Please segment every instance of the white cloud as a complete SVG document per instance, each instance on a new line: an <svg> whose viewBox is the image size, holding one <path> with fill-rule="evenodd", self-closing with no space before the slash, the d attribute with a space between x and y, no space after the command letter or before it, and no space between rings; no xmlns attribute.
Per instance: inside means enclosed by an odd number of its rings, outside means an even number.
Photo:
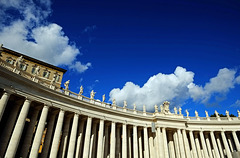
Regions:
<svg viewBox="0 0 240 158"><path fill-rule="evenodd" d="M226 68L220 69L216 77L211 78L209 82L204 85L206 86L200 86L193 83L194 79L194 73L185 69L181 67L177 67L174 72L175 73L169 74L164 74L160 73L149 78L149 80L141 87L131 82L127 82L122 89L118 88L112 89L109 95L111 100L116 99L117 105L122 105L124 100L126 100L129 108L132 108L134 103L136 103L138 109L141 109L144 104L147 106L147 110L152 110L155 104L159 105L163 103L163 102L167 100L171 102L171 106L179 106L183 104L186 100L191 98L195 101L199 101L205 103L215 94L226 94L232 87L233 89L236 82L235 73L237 72L234 70L230 70Z"/></svg>
<svg viewBox="0 0 240 158"><path fill-rule="evenodd" d="M70 44L70 40L64 33L61 26L54 23L47 23L46 19L51 12L51 0L46 0L39 2L35 2L31 0L27 1L21 0L17 1L13 0L8 1L4 0L0 1L1 9L0 15L5 18L2 19L0 26L2 26L0 30L0 43L2 43L7 47L44 61L50 63L54 65L64 65L81 73L87 70L91 65L91 63L84 64L77 60L77 56L81 54L79 50L75 44ZM11 21L8 25L5 21L9 20L9 15L4 12L9 9L15 9L15 11L18 11L19 15L11 17Z"/></svg>

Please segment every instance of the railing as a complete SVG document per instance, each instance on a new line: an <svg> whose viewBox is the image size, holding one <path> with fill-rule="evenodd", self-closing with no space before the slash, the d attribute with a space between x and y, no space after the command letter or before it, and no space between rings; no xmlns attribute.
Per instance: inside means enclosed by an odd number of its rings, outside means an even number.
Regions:
<svg viewBox="0 0 240 158"><path fill-rule="evenodd" d="M36 82L41 85L45 87L50 88L64 94L77 99L87 102L91 103L98 106L103 106L103 107L112 109L117 111L121 111L137 115L154 116L155 114L156 113L145 112L137 110L129 109L130 108L125 108L115 105L113 105L109 103L102 102L99 100L92 99L82 95L72 92L72 91L60 88L57 88L53 85L49 84L50 82L35 75L30 74L24 71L5 61L0 58L0 66L5 68L16 73L29 80ZM183 117L184 119L193 120L222 120L227 121L236 120L240 119L237 117L230 117L232 118L226 117L219 117L221 118L213 117ZM170 116L181 116L183 115L175 114L171 114L173 113L167 115ZM161 114L161 112L160 112L156 114Z"/></svg>

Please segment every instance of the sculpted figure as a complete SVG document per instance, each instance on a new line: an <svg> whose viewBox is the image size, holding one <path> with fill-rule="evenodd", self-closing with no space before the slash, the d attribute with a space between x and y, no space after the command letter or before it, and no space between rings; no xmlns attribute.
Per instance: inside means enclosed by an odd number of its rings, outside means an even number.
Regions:
<svg viewBox="0 0 240 158"><path fill-rule="evenodd" d="M90 98L93 99L94 99L95 93L97 93L92 90L90 94Z"/></svg>
<svg viewBox="0 0 240 158"><path fill-rule="evenodd" d="M163 105L160 105L160 109L162 113L163 111Z"/></svg>
<svg viewBox="0 0 240 158"><path fill-rule="evenodd" d="M123 108L126 108L127 106L127 101L125 99L124 102Z"/></svg>
<svg viewBox="0 0 240 158"><path fill-rule="evenodd" d="M237 109L238 117L240 117L240 111L238 110Z"/></svg>
<svg viewBox="0 0 240 158"><path fill-rule="evenodd" d="M143 112L146 112L146 107L147 106L143 105Z"/></svg>
<svg viewBox="0 0 240 158"><path fill-rule="evenodd" d="M215 110L215 113L216 117L219 117L219 113Z"/></svg>
<svg viewBox="0 0 240 158"><path fill-rule="evenodd" d="M170 102L166 101L163 103L164 108L164 112L167 113L171 112L169 110L169 106Z"/></svg>
<svg viewBox="0 0 240 158"><path fill-rule="evenodd" d="M80 89L79 94L82 95L83 93L83 86L81 86Z"/></svg>
<svg viewBox="0 0 240 158"><path fill-rule="evenodd" d="M105 93L102 97L102 102L106 101L105 100Z"/></svg>
<svg viewBox="0 0 240 158"><path fill-rule="evenodd" d="M198 117L199 117L198 113L195 109L195 116Z"/></svg>
<svg viewBox="0 0 240 158"><path fill-rule="evenodd" d="M116 101L117 100L113 99L112 104L115 105L116 105Z"/></svg>
<svg viewBox="0 0 240 158"><path fill-rule="evenodd" d="M188 110L185 110L187 117L189 117L189 113Z"/></svg>
<svg viewBox="0 0 240 158"><path fill-rule="evenodd" d="M174 107L174 113L177 114L177 109L178 108Z"/></svg>
<svg viewBox="0 0 240 158"><path fill-rule="evenodd" d="M182 113L182 109L183 108L179 107L179 112L180 116Z"/></svg>
<svg viewBox="0 0 240 158"><path fill-rule="evenodd" d="M66 90L70 89L69 88L69 86L70 80L69 80L64 83L65 89Z"/></svg>
<svg viewBox="0 0 240 158"><path fill-rule="evenodd" d="M39 76L40 67L38 65L35 70L35 75L38 76Z"/></svg>
<svg viewBox="0 0 240 158"><path fill-rule="evenodd" d="M136 104L134 102L133 106L133 110L136 110Z"/></svg>
<svg viewBox="0 0 240 158"><path fill-rule="evenodd" d="M231 117L229 115L229 111L226 110L226 116L229 117Z"/></svg>
<svg viewBox="0 0 240 158"><path fill-rule="evenodd" d="M23 56L21 56L17 58L15 63L14 64L15 67L19 66L23 61Z"/></svg>
<svg viewBox="0 0 240 158"><path fill-rule="evenodd" d="M209 117L208 112L205 110L206 117Z"/></svg>
<svg viewBox="0 0 240 158"><path fill-rule="evenodd" d="M155 110L155 113L159 112L158 111L158 106L156 105L154 106Z"/></svg>

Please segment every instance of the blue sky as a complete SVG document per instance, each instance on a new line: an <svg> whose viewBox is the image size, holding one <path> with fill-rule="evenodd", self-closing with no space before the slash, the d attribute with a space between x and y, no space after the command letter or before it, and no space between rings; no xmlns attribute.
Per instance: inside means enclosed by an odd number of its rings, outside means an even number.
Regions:
<svg viewBox="0 0 240 158"><path fill-rule="evenodd" d="M240 39L240 4L239 0L227 1L212 0L204 1L177 0L165 1L118 1L70 0L66 2L45 0L41 2L37 2L30 0L4 0L0 2L0 14L2 18L0 22L0 43L7 47L61 67L68 70L64 77L63 82L70 79L70 90L78 93L82 84L84 88L84 95L89 96L92 89L97 92L95 98L101 100L103 94L106 94L107 100L116 99L119 106L123 104L123 100L127 100L129 108L132 108L133 103L137 103L137 108L141 110L144 103L149 111L153 111L155 104L159 105L165 100L169 100L172 106L182 106L183 110L188 109L192 117L196 109L201 116L205 116L204 111L206 110L213 115L215 108L220 114L228 110L237 116L237 109L240 109L240 79L239 75Z"/></svg>

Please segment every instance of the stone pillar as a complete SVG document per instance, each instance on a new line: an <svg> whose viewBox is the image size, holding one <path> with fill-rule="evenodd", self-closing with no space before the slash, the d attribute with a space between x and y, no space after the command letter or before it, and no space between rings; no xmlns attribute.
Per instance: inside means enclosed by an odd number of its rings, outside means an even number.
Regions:
<svg viewBox="0 0 240 158"><path fill-rule="evenodd" d="M0 143L0 157L4 157L5 151L8 145L9 140L11 136L11 134L14 128L16 119L17 119L18 114L20 107L20 105L15 105L13 109L11 111L7 119L8 119L8 123L6 123L4 129L2 129L2 133L0 139L1 140Z"/></svg>
<svg viewBox="0 0 240 158"><path fill-rule="evenodd" d="M152 132L151 129L147 129L149 130L149 142L150 156L152 158L156 158L157 153L156 152L154 148L154 137Z"/></svg>
<svg viewBox="0 0 240 158"><path fill-rule="evenodd" d="M133 156L134 158L138 158L138 142L137 137L138 139L137 132L137 126L134 125L133 128Z"/></svg>
<svg viewBox="0 0 240 158"><path fill-rule="evenodd" d="M128 130L128 158L132 158L132 149L131 151L132 147L132 139L131 141L132 138L131 133L131 129L129 126L127 130Z"/></svg>
<svg viewBox="0 0 240 158"><path fill-rule="evenodd" d="M5 108L6 106L11 93L5 91L2 96L0 100L0 122L1 120L1 119L5 110Z"/></svg>
<svg viewBox="0 0 240 158"><path fill-rule="evenodd" d="M108 157L109 155L109 123L106 123L104 135L105 139L104 152L104 158Z"/></svg>
<svg viewBox="0 0 240 158"><path fill-rule="evenodd" d="M148 138L148 134L147 127L144 127L143 131L144 129L143 133L144 131L144 158L149 158L149 147Z"/></svg>
<svg viewBox="0 0 240 158"><path fill-rule="evenodd" d="M169 157L168 149L167 142L166 130L165 127L162 128L163 140L164 153L164 157L167 158Z"/></svg>
<svg viewBox="0 0 240 158"><path fill-rule="evenodd" d="M175 158L175 153L173 139L173 135L172 131L168 131L168 135L169 145L168 143L169 147L169 154L170 158Z"/></svg>
<svg viewBox="0 0 240 158"><path fill-rule="evenodd" d="M197 153L196 147L194 139L193 132L191 131L189 131L189 135L192 149L193 156L194 158L198 158Z"/></svg>
<svg viewBox="0 0 240 158"><path fill-rule="evenodd" d="M202 158L202 155L199 141L198 134L199 133L194 133L195 138L195 142L197 150L198 156L200 158Z"/></svg>
<svg viewBox="0 0 240 158"><path fill-rule="evenodd" d="M191 158L191 154L188 140L187 136L186 131L184 128L182 131L184 144L186 153L186 157L189 158Z"/></svg>
<svg viewBox="0 0 240 158"><path fill-rule="evenodd" d="M81 119L78 132L77 143L76 152L76 156L74 157L79 158L80 158L82 154L82 150L83 138L83 132L84 122L86 121L82 120Z"/></svg>
<svg viewBox="0 0 240 158"><path fill-rule="evenodd" d="M72 114L68 114L70 115L67 115L65 120L64 123L63 131L61 141L59 153L58 157L60 158L64 158L65 157L67 148L68 140L69 131L71 118L72 118Z"/></svg>
<svg viewBox="0 0 240 158"><path fill-rule="evenodd" d="M139 146L138 144L139 150L139 158L143 158L143 154L141 153L143 153L142 146L142 129L138 129L138 142Z"/></svg>
<svg viewBox="0 0 240 158"><path fill-rule="evenodd" d="M93 125L92 130L92 132L90 140L90 145L89 154L89 158L95 157L95 149L96 141L96 137L97 133L96 135L97 122L95 121L94 120L92 127Z"/></svg>
<svg viewBox="0 0 240 158"><path fill-rule="evenodd" d="M84 158L88 158L89 157L89 153L90 141L91 132L92 118L90 117L88 117L87 122L85 136L84 147L83 152L83 156Z"/></svg>
<svg viewBox="0 0 240 158"><path fill-rule="evenodd" d="M203 150L204 156L205 157L209 157L208 154L208 153L205 140L203 133L203 131L200 131L200 137Z"/></svg>
<svg viewBox="0 0 240 158"><path fill-rule="evenodd" d="M122 126L122 158L127 158L127 125L124 123Z"/></svg>
<svg viewBox="0 0 240 158"><path fill-rule="evenodd" d="M111 127L111 138L110 142L111 140L110 147L110 158L115 158L115 154L116 144L116 123L114 122L112 122Z"/></svg>
<svg viewBox="0 0 240 158"><path fill-rule="evenodd" d="M211 140L214 150L214 152L216 157L220 157L218 147L217 146L215 137L213 131L210 131Z"/></svg>
<svg viewBox="0 0 240 158"><path fill-rule="evenodd" d="M116 149L115 156L116 158L120 158L121 156L121 143L120 136L121 138L120 129L120 125L117 125L116 134Z"/></svg>
<svg viewBox="0 0 240 158"><path fill-rule="evenodd" d="M234 141L237 151L240 151L240 146L239 141L236 134L236 131L232 131L232 133Z"/></svg>
<svg viewBox="0 0 240 158"><path fill-rule="evenodd" d="M159 157L164 157L163 146L163 142L162 135L160 127L158 127L157 130L158 144Z"/></svg>
<svg viewBox="0 0 240 158"><path fill-rule="evenodd" d="M97 158L102 158L103 146L103 139L104 125L104 120L101 119L99 125L99 131L98 138L97 153Z"/></svg>
<svg viewBox="0 0 240 158"><path fill-rule="evenodd" d="M69 158L73 158L74 156L76 141L77 130L78 124L79 115L75 113L74 116L72 126L70 138L69 143L67 157Z"/></svg>
<svg viewBox="0 0 240 158"><path fill-rule="evenodd" d="M179 149L180 151L179 146L178 140L177 131L174 131L174 132L173 136L175 149L176 155L177 158L181 158L180 152Z"/></svg>
<svg viewBox="0 0 240 158"><path fill-rule="evenodd" d="M32 157L37 158L38 156L39 147L41 142L42 137L45 126L45 125L47 118L49 107L45 105L43 106L45 107L43 107L39 122L37 128L34 139L33 141L31 150L29 158L30 157Z"/></svg>
<svg viewBox="0 0 240 158"><path fill-rule="evenodd" d="M231 152L235 151L234 150L233 147L234 149L233 141L230 135L230 133L226 133L228 142L229 143L230 151Z"/></svg>
<svg viewBox="0 0 240 158"><path fill-rule="evenodd" d="M54 125L56 116L56 112L53 112L50 116L49 121L47 125L47 130L46 137L44 143L44 147L40 157L43 158L49 157L48 156L49 150L52 138Z"/></svg>
<svg viewBox="0 0 240 158"><path fill-rule="evenodd" d="M183 138L181 132L181 131L182 130L178 129L177 128L178 138L179 143L180 151L181 158L185 158L186 156L185 155L185 151L183 142Z"/></svg>
<svg viewBox="0 0 240 158"><path fill-rule="evenodd" d="M28 99L26 99L23 105L18 118L13 132L5 155L6 158L10 157L9 158L15 157L16 152L21 138L22 132L24 128L26 118L30 107L31 101Z"/></svg>
<svg viewBox="0 0 240 158"><path fill-rule="evenodd" d="M224 158L223 150L221 141L220 140L220 134L216 134L216 138L219 150L221 157Z"/></svg>
<svg viewBox="0 0 240 158"><path fill-rule="evenodd" d="M60 138L63 124L64 117L64 113L66 113L61 109L59 113L59 114L55 130L53 139L50 153L50 158L56 158L57 156L58 151L59 143Z"/></svg>
<svg viewBox="0 0 240 158"><path fill-rule="evenodd" d="M209 138L209 135L207 134L205 134L206 139L206 143L208 151L209 157L212 158L213 158L211 146ZM215 141L215 143L216 143L216 142Z"/></svg>
<svg viewBox="0 0 240 158"><path fill-rule="evenodd" d="M229 148L225 134L225 132L223 131L221 131L222 140L223 140L224 147L226 151L227 156L228 158L232 158L232 156Z"/></svg>

